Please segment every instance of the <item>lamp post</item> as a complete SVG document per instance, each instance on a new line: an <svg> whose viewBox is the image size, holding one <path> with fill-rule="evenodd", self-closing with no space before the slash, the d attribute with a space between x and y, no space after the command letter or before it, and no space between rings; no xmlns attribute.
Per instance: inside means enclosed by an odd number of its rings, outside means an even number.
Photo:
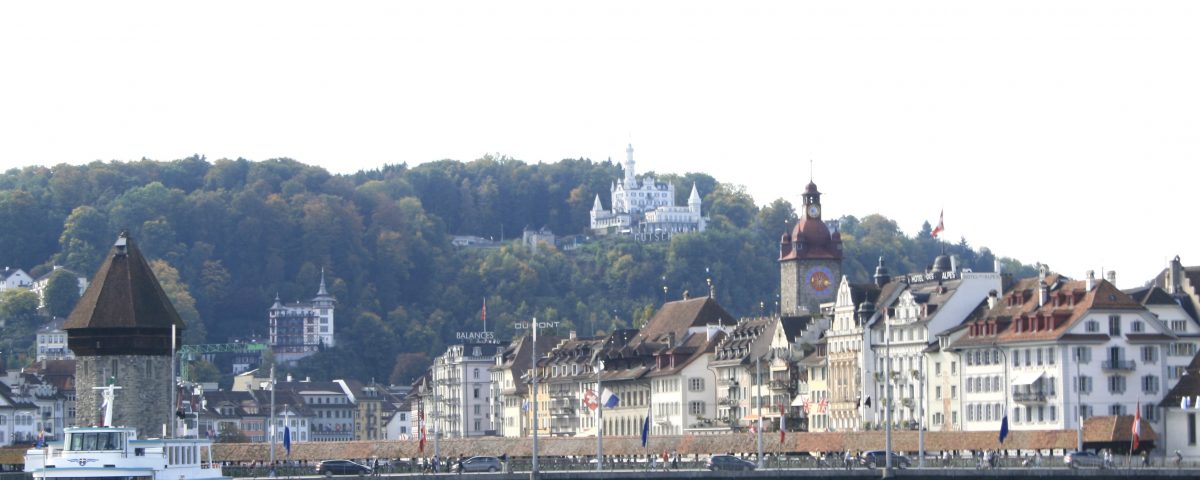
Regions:
<svg viewBox="0 0 1200 480"><path fill-rule="evenodd" d="M758 426L757 427L757 454L758 452L757 468L760 469L764 468L763 453L763 437L762 398L761 355L756 355L755 362L756 366L755 391L755 401L757 405Z"/></svg>
<svg viewBox="0 0 1200 480"><path fill-rule="evenodd" d="M1010 395L1010 391L1008 372L1007 354L996 343L992 343L992 348L999 352L1002 359L1004 375L1004 386L1002 392L1004 396L1004 409L1001 418L1001 428L1002 430L1006 428L1007 420L1007 416L1009 409L1008 399ZM999 439L1002 447L1003 436Z"/></svg>
<svg viewBox="0 0 1200 480"><path fill-rule="evenodd" d="M270 466L270 473L273 478L275 475L275 444L276 440L275 409L275 392L276 388L275 367L273 364L270 369L270 420L271 428L269 456Z"/></svg>
<svg viewBox="0 0 1200 480"><path fill-rule="evenodd" d="M918 443L919 451L918 468L925 468L925 431L924 424L925 416L924 410L925 402L924 404L925 357L923 354L919 363L920 370L918 373L918 384L919 390L917 423L918 421Z"/></svg>
<svg viewBox="0 0 1200 480"><path fill-rule="evenodd" d="M1077 411L1077 451L1083 451L1083 433L1084 413L1082 401L1082 393L1083 389L1081 371L1081 360L1082 354L1081 347L1076 347L1075 355L1076 371Z"/></svg>
<svg viewBox="0 0 1200 480"><path fill-rule="evenodd" d="M604 366L604 361L599 359L595 361L596 377L596 388L597 402L596 417L597 445L597 471L602 471L604 462L603 458L603 431L602 426L603 416L602 411L604 407L602 399L602 385L601 376Z"/></svg>

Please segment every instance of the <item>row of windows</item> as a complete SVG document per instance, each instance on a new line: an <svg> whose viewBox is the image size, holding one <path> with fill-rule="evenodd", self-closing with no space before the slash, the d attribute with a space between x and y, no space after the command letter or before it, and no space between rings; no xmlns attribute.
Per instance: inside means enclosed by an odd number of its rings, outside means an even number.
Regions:
<svg viewBox="0 0 1200 480"><path fill-rule="evenodd" d="M1027 348L1023 350L1019 349L1014 349L1012 353L1012 364L1015 368L1021 366L1022 356L1024 359L1024 366L1031 366L1035 364L1039 366L1046 364L1055 365L1056 361L1055 350L1054 346L1046 348L1035 348L1033 349Z"/></svg>
<svg viewBox="0 0 1200 480"><path fill-rule="evenodd" d="M19 426L28 426L34 424L34 416L27 414L17 414L13 416L13 424ZM6 425L8 421L8 415L0 415L0 425Z"/></svg>

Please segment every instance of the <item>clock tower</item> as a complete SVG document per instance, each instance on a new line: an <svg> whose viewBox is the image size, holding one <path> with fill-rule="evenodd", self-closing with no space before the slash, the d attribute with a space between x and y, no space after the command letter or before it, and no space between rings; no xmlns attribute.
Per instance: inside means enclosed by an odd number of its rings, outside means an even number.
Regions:
<svg viewBox="0 0 1200 480"><path fill-rule="evenodd" d="M789 316L819 313L819 303L832 302L841 276L842 246L840 234L835 230L832 234L822 219L821 194L814 183L810 182L803 193L803 203L802 216L792 230L781 236L779 261L781 270L780 305L782 315Z"/></svg>

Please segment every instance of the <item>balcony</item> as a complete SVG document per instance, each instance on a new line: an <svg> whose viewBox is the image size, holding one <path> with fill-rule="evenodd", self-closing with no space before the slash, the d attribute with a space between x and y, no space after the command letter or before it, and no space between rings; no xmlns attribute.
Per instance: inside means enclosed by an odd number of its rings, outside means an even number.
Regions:
<svg viewBox="0 0 1200 480"><path fill-rule="evenodd" d="M788 390L789 386L789 382L782 380L771 380L768 387L772 390L779 390L781 391Z"/></svg>
<svg viewBox="0 0 1200 480"><path fill-rule="evenodd" d="M1045 392L1041 391L1031 391L1027 392L1013 392L1013 401L1020 403L1045 403L1047 400L1047 396Z"/></svg>
<svg viewBox="0 0 1200 480"><path fill-rule="evenodd" d="M717 380L717 385L720 387L735 387L739 385L739 383L736 379L732 378L722 378Z"/></svg>
<svg viewBox="0 0 1200 480"><path fill-rule="evenodd" d="M1109 370L1129 371L1135 369L1135 363L1130 360L1124 360L1110 359L1102 362L1102 369Z"/></svg>
<svg viewBox="0 0 1200 480"><path fill-rule="evenodd" d="M572 406L567 406L563 407L551 407L551 415L573 415L575 412L575 408Z"/></svg>
<svg viewBox="0 0 1200 480"><path fill-rule="evenodd" d="M734 399L728 398L722 398L717 401L718 406L726 406L730 407L738 405L738 401Z"/></svg>

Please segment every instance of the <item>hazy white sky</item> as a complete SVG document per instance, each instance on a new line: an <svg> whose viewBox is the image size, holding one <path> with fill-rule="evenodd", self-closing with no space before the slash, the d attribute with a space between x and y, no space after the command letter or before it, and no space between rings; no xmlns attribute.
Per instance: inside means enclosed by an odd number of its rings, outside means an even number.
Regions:
<svg viewBox="0 0 1200 480"><path fill-rule="evenodd" d="M883 213L910 234L945 208L947 235L1079 278L1089 269L1116 270L1122 288L1142 284L1177 253L1186 264L1200 265L1196 221L1189 220L1200 150L1200 4L1193 2L1016 1L984 2L494 2L4 2L0 11L0 166L178 158L192 154L257 160L285 156L340 172L441 159L471 160L491 151L533 163L580 157L620 160L632 139L639 170L680 173L699 171L745 187L761 205L781 196L797 204L812 160L828 216Z"/></svg>

